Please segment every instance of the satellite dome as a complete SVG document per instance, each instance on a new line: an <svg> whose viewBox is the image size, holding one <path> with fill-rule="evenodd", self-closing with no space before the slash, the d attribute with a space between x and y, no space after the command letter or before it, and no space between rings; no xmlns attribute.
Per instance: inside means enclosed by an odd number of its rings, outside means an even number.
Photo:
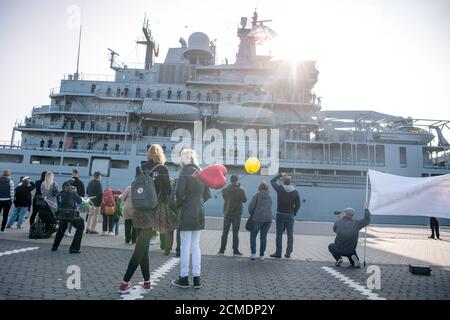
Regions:
<svg viewBox="0 0 450 320"><path fill-rule="evenodd" d="M193 49L209 51L209 37L204 33L200 32L196 32L192 34L191 34L188 39L188 48L192 50Z"/></svg>
<svg viewBox="0 0 450 320"><path fill-rule="evenodd" d="M207 65L211 63L213 56L210 50L210 44L209 37L205 34L201 32L192 33L188 39L188 45L187 49L184 53L184 57L189 60L190 63L196 65Z"/></svg>

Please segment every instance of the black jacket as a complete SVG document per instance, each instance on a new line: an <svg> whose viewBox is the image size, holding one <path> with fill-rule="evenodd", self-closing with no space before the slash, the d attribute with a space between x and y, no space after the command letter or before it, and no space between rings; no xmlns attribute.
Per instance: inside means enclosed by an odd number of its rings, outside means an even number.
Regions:
<svg viewBox="0 0 450 320"><path fill-rule="evenodd" d="M167 167L164 165L159 165L151 160L141 165L142 170L149 171L153 170L154 167L156 169L152 172L156 175L155 182L155 188L157 193L160 197L159 200L168 203L168 196L172 193L172 188ZM136 175L138 174L139 166L136 169Z"/></svg>
<svg viewBox="0 0 450 320"><path fill-rule="evenodd" d="M224 216L233 217L237 217L242 215L243 209L243 205L247 200L244 189L238 184L234 185L235 184L229 184L222 192L222 196L224 200Z"/></svg>
<svg viewBox="0 0 450 320"><path fill-rule="evenodd" d="M80 197L84 197L85 195L85 189L84 184L78 177L74 177L72 178L73 182L73 185L76 189L77 193Z"/></svg>
<svg viewBox="0 0 450 320"><path fill-rule="evenodd" d="M298 191L291 187L292 191L287 191L285 187L282 185L277 184L278 179L283 175L279 174L270 180L271 184L274 189L277 193L277 212L284 213L292 214L296 215L300 208L300 197Z"/></svg>
<svg viewBox="0 0 450 320"><path fill-rule="evenodd" d="M41 187L42 184L45 180L46 171L45 171L41 173L41 178L35 182L36 190L34 196L35 199L38 196L42 196Z"/></svg>
<svg viewBox="0 0 450 320"><path fill-rule="evenodd" d="M370 224L370 211L366 208L364 219L360 220L354 220L350 218L345 217L334 223L333 230L336 234L335 242L336 248L342 253L354 254L358 241L359 231L365 227Z"/></svg>
<svg viewBox="0 0 450 320"><path fill-rule="evenodd" d="M35 184L32 182L29 183L31 184L27 186L21 185L15 188L15 196L14 205L17 207L30 207L32 198L31 193L35 188Z"/></svg>
<svg viewBox="0 0 450 320"><path fill-rule="evenodd" d="M57 196L57 200L58 208L61 209L77 209L77 206L82 203L82 200L78 193L72 190L70 191L63 191L59 192Z"/></svg>
<svg viewBox="0 0 450 320"><path fill-rule="evenodd" d="M200 171L200 168L194 165L186 165L181 170L179 178L177 182L176 193L177 202L180 207L179 211L180 219L179 231L195 231L204 229L205 225L204 202L206 202L211 196L209 188L203 184L201 180L192 176L196 172Z"/></svg>
<svg viewBox="0 0 450 320"><path fill-rule="evenodd" d="M41 186L43 182L43 180L37 180L35 184L36 190L34 196L35 199L38 196L42 196L41 187Z"/></svg>
<svg viewBox="0 0 450 320"><path fill-rule="evenodd" d="M98 179L94 179L89 182L87 189L87 195L90 197L96 197L90 200L95 207L100 207L102 202L102 196L103 192L101 183Z"/></svg>

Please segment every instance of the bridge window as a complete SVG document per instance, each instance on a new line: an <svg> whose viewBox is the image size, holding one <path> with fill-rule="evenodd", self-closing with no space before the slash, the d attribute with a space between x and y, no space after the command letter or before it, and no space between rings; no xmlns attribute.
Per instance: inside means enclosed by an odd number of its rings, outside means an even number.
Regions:
<svg viewBox="0 0 450 320"><path fill-rule="evenodd" d="M0 154L0 163L23 163L23 155L14 155L4 154Z"/></svg>
<svg viewBox="0 0 450 320"><path fill-rule="evenodd" d="M379 165L385 165L385 150L384 145L377 145L375 149L376 157L376 164Z"/></svg>
<svg viewBox="0 0 450 320"><path fill-rule="evenodd" d="M63 161L63 165L66 166L83 167L87 167L88 165L88 161L90 161L86 158L78 158L68 157L64 157Z"/></svg>
<svg viewBox="0 0 450 320"><path fill-rule="evenodd" d="M60 165L61 158L59 157L40 156L32 156L30 159L30 164L37 165Z"/></svg>
<svg viewBox="0 0 450 320"><path fill-rule="evenodd" d="M95 172L99 172L104 176L110 177L109 176L111 165L111 159L109 158L95 158L93 157L91 162L90 175L93 176Z"/></svg>
<svg viewBox="0 0 450 320"><path fill-rule="evenodd" d="M407 154L406 147L401 147L399 148L400 160L400 166L403 167L407 167Z"/></svg>
<svg viewBox="0 0 450 320"><path fill-rule="evenodd" d="M111 163L111 168L116 169L128 169L129 167L129 161L125 160L112 160Z"/></svg>

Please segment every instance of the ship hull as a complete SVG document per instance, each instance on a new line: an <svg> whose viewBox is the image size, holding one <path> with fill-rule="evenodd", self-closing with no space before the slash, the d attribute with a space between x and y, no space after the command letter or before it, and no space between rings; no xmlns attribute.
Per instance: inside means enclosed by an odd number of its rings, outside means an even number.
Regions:
<svg viewBox="0 0 450 320"><path fill-rule="evenodd" d="M348 207L356 208L357 218L362 217L366 191L364 185L332 185L316 186L302 185L301 181L296 187L301 196L301 210L296 216L296 220L333 222L336 218L333 211ZM34 181L39 179L42 171L51 170L55 175L55 179L60 185L71 177L71 170L75 167L67 166L52 166L7 162L3 162L1 167L10 169L13 173L12 177L16 184L22 176L29 176ZM131 182L135 173L135 167L146 157L136 157L131 161L128 169L111 169L110 176L102 178L102 184L104 188L125 189ZM248 200L244 207L244 217L248 216L247 206L251 198L256 192L261 181L270 182L271 176L246 175L243 168L239 180L246 192ZM371 223L424 225L428 224L428 217L382 216L374 216ZM206 204L206 215L211 216L222 216L223 208L223 201L220 190L212 190L212 197ZM77 167L82 181L87 184L91 178L88 167ZM274 218L276 214L276 193L271 189L273 204L272 210ZM177 178L179 172L173 170L169 171L170 177ZM450 226L450 220L442 219L441 224ZM15 154L24 154L18 150L9 152Z"/></svg>

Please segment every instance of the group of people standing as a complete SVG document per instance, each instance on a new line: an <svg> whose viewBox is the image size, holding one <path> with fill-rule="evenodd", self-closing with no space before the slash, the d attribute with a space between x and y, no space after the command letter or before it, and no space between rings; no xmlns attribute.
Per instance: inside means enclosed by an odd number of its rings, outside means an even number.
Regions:
<svg viewBox="0 0 450 320"><path fill-rule="evenodd" d="M76 231L69 253L79 253L85 226L85 221L79 216L79 208L89 201L89 210L86 218L86 234L100 234L96 229L98 215L103 214L103 235L118 234L118 223L121 216L125 217L125 242L136 245L126 269L118 290L122 294L130 292L133 287L130 281L139 266L144 280L140 285L142 290L147 291L151 289L150 277L149 248L151 238L155 235L155 229L159 230L162 235L164 253L168 255L173 245L175 229L177 236L177 253L180 257L180 270L179 277L171 282L174 287L190 288L189 276L192 272L193 287L199 290L203 285L201 278L201 255L200 244L201 232L205 227L205 213L204 204L211 196L210 189L194 175L201 171L195 150L183 149L181 153L181 170L177 179L172 179L166 166L165 152L160 145L154 144L148 148L148 160L136 169L136 177L142 170L150 174L159 200L156 208L148 210L137 210L133 206L131 185L123 191L109 189L103 191L100 172L95 173L86 190L77 170L73 170L71 179L63 184L61 192L52 172L43 172L40 179L34 183L29 177L23 177L19 185L15 187L9 170L4 170L0 180L0 212L3 211L1 231L12 227L17 218L17 228L22 228L26 215L32 206L30 226L36 221L37 216L57 212L61 215L71 217L60 219L57 233L51 250L56 252L64 235L70 235L70 229L75 227ZM284 258L291 258L294 242L294 223L301 206L300 194L295 188L289 175L281 172L270 180L270 185L277 195L275 252L269 256L278 259L283 257L282 235L287 232L287 246L284 254ZM263 181L258 187L258 191L252 197L248 206L249 217L245 227L250 233L251 260L264 260L267 243L267 235L272 225L272 199L267 182ZM338 220L332 227L337 236L334 242L327 247L339 266L343 264L343 257L347 257L354 267L360 267L359 259L356 253L359 231L370 223L370 214L367 203L364 204L364 218L360 220L353 219L356 210L349 208L336 212ZM218 255L224 255L230 230L232 228L233 239L232 248L234 256L242 256L239 247L239 234L244 203L248 200L245 191L239 183L238 176L232 175L228 186L221 191L224 203L223 231ZM432 220L432 227L438 237L437 221ZM15 208L13 214L8 218L9 211L14 202ZM260 239L258 255L256 241L258 234ZM159 228L155 228L155 220L158 220ZM108 209L114 210L107 215ZM33 198L31 192L36 189ZM113 204L108 203L112 198ZM42 205L43 198L46 205Z"/></svg>
<svg viewBox="0 0 450 320"><path fill-rule="evenodd" d="M300 196L297 190L293 187L291 177L284 173L275 176L270 182L277 195L276 234L276 252L270 255L272 258L282 258L282 238L284 231L286 231L288 240L285 255L286 258L290 258L293 248L293 232L295 217L299 210L301 205ZM259 259L264 260L267 241L267 235L269 231L273 220L272 211L272 200L267 182L263 181L258 187L258 191L252 198L248 206L250 222L247 222L247 228L250 232L250 242L251 254L250 258L254 260L257 258L256 251L256 239L258 234L260 234L260 242ZM234 175L230 178L231 184L222 191L222 195L224 200L224 214L223 231L221 245L218 254L223 255L225 251L230 228L231 224L233 228L233 255L238 256L242 255L238 249L239 243L238 235L240 228L243 205L247 200L245 192L238 182L238 177Z"/></svg>
<svg viewBox="0 0 450 320"><path fill-rule="evenodd" d="M135 247L119 287L119 293L128 293L133 286L130 281L139 266L143 277L140 288L145 291L150 290L149 246L151 238L155 235L154 215L159 215L159 220L165 220L166 224L160 230L164 235L164 249L166 254L172 248L175 230L177 230L177 253L180 257L180 270L179 277L171 282L174 287L190 288L189 276L192 272L193 287L198 289L204 285L201 279L201 255L200 244L201 232L205 227L205 215L204 204L211 196L209 188L199 179L194 176L200 169L195 151L188 149L181 150L181 172L175 181L170 178L164 151L161 146L154 144L148 150L148 161L137 168L151 173L158 198L158 206L148 212L134 209L131 199L131 187L114 194L118 210L125 215L126 243L135 243ZM67 211L78 211L86 194L89 199L89 211L86 218L86 234L98 234L96 227L98 216L105 211L105 195L101 182L101 174L96 171L86 190L75 169L71 180L64 183L61 192L51 172L42 173L41 179L35 183L23 178L22 188L14 190L14 185L9 178L10 172L5 171L0 179L0 208L8 213L11 199L16 199L23 189L29 199L33 189L38 188L37 196L44 197L52 210ZM276 258L282 258L282 236L286 230L287 236L287 247L283 257L290 258L293 250L294 236L294 222L301 205L300 195L293 185L291 177L282 172L271 179L270 184L277 195L276 228L276 251L269 256ZM255 195L253 195L248 206L249 217L245 228L250 231L251 260L264 260L267 243L267 235L272 224L272 199L267 182L261 182ZM232 226L233 232L233 255L242 256L239 250L239 232L243 210L243 204L247 202L245 190L240 186L237 175L232 175L230 185L223 189L224 209L223 231L221 244L218 254L223 255L226 249L228 234ZM73 227L76 231L69 253L79 253L82 235L85 227L83 219L78 214L70 219L61 221L51 250L56 251L67 229ZM340 250L338 242L346 242L341 238L334 246L330 246L330 251L337 260L336 264L341 265L342 255L352 258L356 254L356 250ZM352 214L343 215L339 228L335 224L335 231L342 229L360 228L371 220L366 219L363 223L351 222L345 223ZM23 222L19 217L23 215L22 206L31 206L31 200L17 206L20 227ZM109 221L104 215L103 234L110 234L111 229ZM260 238L259 255L257 255L256 241L258 234ZM355 232L353 232L350 246L356 246L354 242ZM35 220L37 211L33 210L31 220ZM175 217L171 222L168 217Z"/></svg>

